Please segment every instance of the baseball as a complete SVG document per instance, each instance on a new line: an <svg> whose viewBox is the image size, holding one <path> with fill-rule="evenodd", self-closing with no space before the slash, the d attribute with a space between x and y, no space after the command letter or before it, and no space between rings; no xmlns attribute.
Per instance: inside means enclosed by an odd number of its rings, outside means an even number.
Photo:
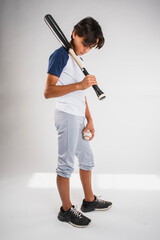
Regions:
<svg viewBox="0 0 160 240"><path fill-rule="evenodd" d="M90 130L87 130L87 131L83 133L83 136L84 140L89 141L92 136L92 134Z"/></svg>

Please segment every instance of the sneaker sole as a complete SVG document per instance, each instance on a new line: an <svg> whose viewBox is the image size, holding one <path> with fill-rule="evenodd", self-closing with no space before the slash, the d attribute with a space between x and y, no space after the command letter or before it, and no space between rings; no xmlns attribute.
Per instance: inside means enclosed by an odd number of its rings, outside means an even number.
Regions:
<svg viewBox="0 0 160 240"><path fill-rule="evenodd" d="M97 211L102 211L109 210L112 206L111 204L108 208L98 209L94 209Z"/></svg>
<svg viewBox="0 0 160 240"><path fill-rule="evenodd" d="M58 215L58 219L63 222L67 222L68 223L75 227L79 228L83 228L88 227L91 222L91 220L88 225L78 225L71 223L73 222L68 221L64 218L62 216Z"/></svg>
<svg viewBox="0 0 160 240"><path fill-rule="evenodd" d="M113 206L111 205L107 208L101 208L103 209L98 208L90 209L86 209L82 207L81 208L82 211L85 212L98 211L104 211L108 210Z"/></svg>
<svg viewBox="0 0 160 240"><path fill-rule="evenodd" d="M84 228L89 226L91 222L87 225L82 225L84 226L78 225L76 225L71 222L67 222L70 224L75 227L80 228Z"/></svg>

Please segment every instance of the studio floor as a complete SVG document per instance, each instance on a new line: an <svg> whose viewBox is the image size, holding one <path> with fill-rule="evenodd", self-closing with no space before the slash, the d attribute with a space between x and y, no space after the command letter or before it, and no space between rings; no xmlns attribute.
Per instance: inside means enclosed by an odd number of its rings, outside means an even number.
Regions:
<svg viewBox="0 0 160 240"><path fill-rule="evenodd" d="M94 175L93 182L94 193L102 198L113 202L113 207L107 211L96 211L84 214L93 220L87 228L80 229L74 227L67 223L60 222L57 218L57 216L61 203L56 187L56 174L50 173L37 173L33 174L7 178L3 177L0 183L1 189L0 196L0 240L32 240L74 239L94 239L123 240L160 240L160 176L149 175L137 176L110 175ZM73 174L71 181L71 195L72 203L80 208L83 197L83 193L78 174Z"/></svg>

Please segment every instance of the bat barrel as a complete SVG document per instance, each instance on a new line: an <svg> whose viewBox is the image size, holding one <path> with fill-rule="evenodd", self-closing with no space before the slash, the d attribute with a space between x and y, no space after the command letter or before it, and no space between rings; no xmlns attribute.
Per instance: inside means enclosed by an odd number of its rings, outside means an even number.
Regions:
<svg viewBox="0 0 160 240"><path fill-rule="evenodd" d="M68 41L62 31L59 27L55 20L53 18L50 14L47 14L44 18L45 21L50 28L52 32L53 32L56 37L64 47L65 47L68 51L70 47L71 49L71 47Z"/></svg>

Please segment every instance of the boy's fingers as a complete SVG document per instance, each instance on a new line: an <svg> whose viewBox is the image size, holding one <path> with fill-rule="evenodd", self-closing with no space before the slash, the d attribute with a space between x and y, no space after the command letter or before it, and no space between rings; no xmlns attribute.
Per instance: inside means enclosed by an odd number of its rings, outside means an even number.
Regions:
<svg viewBox="0 0 160 240"><path fill-rule="evenodd" d="M87 131L89 129L85 128L82 132L83 133Z"/></svg>

